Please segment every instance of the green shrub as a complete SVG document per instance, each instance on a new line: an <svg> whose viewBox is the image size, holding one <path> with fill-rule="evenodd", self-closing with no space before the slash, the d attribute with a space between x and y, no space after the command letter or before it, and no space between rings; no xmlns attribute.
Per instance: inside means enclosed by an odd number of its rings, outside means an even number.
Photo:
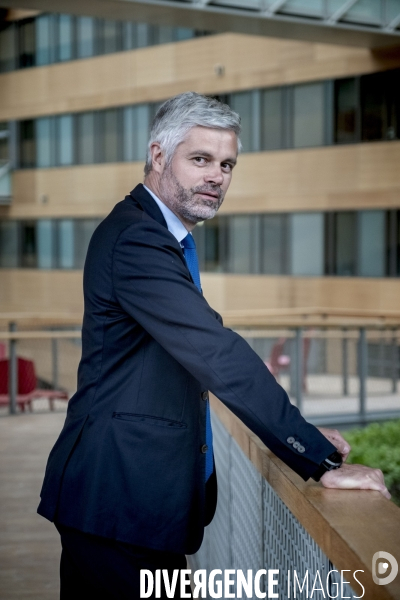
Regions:
<svg viewBox="0 0 400 600"><path fill-rule="evenodd" d="M347 462L362 464L375 468L381 469L385 477L385 482L392 496L392 500L400 506L400 420L394 420L381 423L374 423L364 428L350 430L343 432L343 436L350 444L352 449Z"/></svg>

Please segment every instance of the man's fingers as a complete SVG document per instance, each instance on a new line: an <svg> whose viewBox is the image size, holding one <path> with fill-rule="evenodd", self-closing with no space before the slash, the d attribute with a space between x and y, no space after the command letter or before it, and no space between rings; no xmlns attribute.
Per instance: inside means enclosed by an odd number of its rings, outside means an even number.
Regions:
<svg viewBox="0 0 400 600"><path fill-rule="evenodd" d="M321 482L326 488L374 490L378 491L389 500L391 496L385 485L384 478L382 471L378 469L374 469L363 465L343 465L341 468L327 472L321 477Z"/></svg>
<svg viewBox="0 0 400 600"><path fill-rule="evenodd" d="M319 431L335 446L338 451L342 456L343 460L345 461L347 457L350 452L351 448L349 444L342 436L338 430L321 427L318 427Z"/></svg>

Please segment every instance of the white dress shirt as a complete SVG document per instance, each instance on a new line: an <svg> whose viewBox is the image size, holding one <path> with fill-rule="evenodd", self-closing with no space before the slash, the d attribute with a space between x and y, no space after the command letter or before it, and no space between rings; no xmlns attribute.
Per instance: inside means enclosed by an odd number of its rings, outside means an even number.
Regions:
<svg viewBox="0 0 400 600"><path fill-rule="evenodd" d="M164 217L167 224L168 230L172 233L179 243L188 235L188 231L183 224L175 214L153 193L148 187L144 185L144 187L148 193L152 196L155 201L160 209Z"/></svg>

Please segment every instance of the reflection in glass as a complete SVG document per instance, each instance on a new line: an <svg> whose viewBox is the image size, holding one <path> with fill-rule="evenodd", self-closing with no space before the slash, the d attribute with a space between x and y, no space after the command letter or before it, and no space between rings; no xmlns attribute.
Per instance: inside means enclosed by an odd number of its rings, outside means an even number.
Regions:
<svg viewBox="0 0 400 600"><path fill-rule="evenodd" d="M359 136L357 128L358 99L357 82L355 78L352 78L335 81L335 143L342 143L357 142Z"/></svg>
<svg viewBox="0 0 400 600"><path fill-rule="evenodd" d="M283 126L282 103L282 89L276 89L264 90L262 93L261 107L262 121L262 129L261 142L263 150L270 150L281 149L283 146Z"/></svg>
<svg viewBox="0 0 400 600"><path fill-rule="evenodd" d="M74 160L74 154L73 150L74 146L73 115L63 115L57 118L57 147L58 145L57 158L58 164L63 166L73 164Z"/></svg>
<svg viewBox="0 0 400 600"><path fill-rule="evenodd" d="M74 268L74 246L75 242L74 227L74 222L71 218L70 220L60 220L58 224L58 267L67 269Z"/></svg>
<svg viewBox="0 0 400 600"><path fill-rule="evenodd" d="M47 219L37 221L37 267L41 269L52 269L55 265L54 221Z"/></svg>
<svg viewBox="0 0 400 600"><path fill-rule="evenodd" d="M314 84L298 85L293 88L293 145L295 148L319 146L324 144L324 83L312 83Z"/></svg>
<svg viewBox="0 0 400 600"><path fill-rule="evenodd" d="M53 132L54 118L50 117L36 119L36 143L37 163L37 167L48 167L54 165L54 150L53 146L54 138Z"/></svg>
<svg viewBox="0 0 400 600"><path fill-rule="evenodd" d="M291 238L290 242L291 262L291 274L301 276L322 276L324 265L324 254L323 250L324 240L324 222L323 213L295 213L291 215Z"/></svg>
<svg viewBox="0 0 400 600"><path fill-rule="evenodd" d="M4 268L15 268L19 266L19 254L18 250L19 246L19 225L18 221L10 221L4 220L0 222L0 266Z"/></svg>
<svg viewBox="0 0 400 600"><path fill-rule="evenodd" d="M95 19L91 17L77 17L77 54L79 58L92 57L95 53Z"/></svg>
<svg viewBox="0 0 400 600"><path fill-rule="evenodd" d="M58 61L65 61L73 59L73 41L74 37L73 30L73 17L70 15L61 14L63 15L59 15L58 24Z"/></svg>
<svg viewBox="0 0 400 600"><path fill-rule="evenodd" d="M385 211L381 210L371 210L369 211L360 211L359 216L359 275L366 277L383 277L385 274Z"/></svg>
<svg viewBox="0 0 400 600"><path fill-rule="evenodd" d="M346 212L338 212L336 215L335 240L335 249L336 275L343 276L349 276L356 275L356 262L357 246L356 242L357 236L357 230L356 213L352 211Z"/></svg>
<svg viewBox="0 0 400 600"><path fill-rule="evenodd" d="M287 238L286 232L287 228L287 215L279 214L269 214L260 216L262 229L261 240L261 272L265 274L282 274L286 273L286 254L285 250Z"/></svg>
<svg viewBox="0 0 400 600"><path fill-rule="evenodd" d="M37 17L35 21L36 27L36 65L48 65L51 61L51 19L50 15L44 14Z"/></svg>

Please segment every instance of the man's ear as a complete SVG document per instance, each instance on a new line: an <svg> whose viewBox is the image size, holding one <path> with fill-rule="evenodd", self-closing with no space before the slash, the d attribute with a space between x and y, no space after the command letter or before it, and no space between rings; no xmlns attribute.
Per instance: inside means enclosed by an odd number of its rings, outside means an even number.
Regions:
<svg viewBox="0 0 400 600"><path fill-rule="evenodd" d="M150 147L150 151L152 160L152 170L160 174L163 172L165 162L164 155L158 142L153 142Z"/></svg>

